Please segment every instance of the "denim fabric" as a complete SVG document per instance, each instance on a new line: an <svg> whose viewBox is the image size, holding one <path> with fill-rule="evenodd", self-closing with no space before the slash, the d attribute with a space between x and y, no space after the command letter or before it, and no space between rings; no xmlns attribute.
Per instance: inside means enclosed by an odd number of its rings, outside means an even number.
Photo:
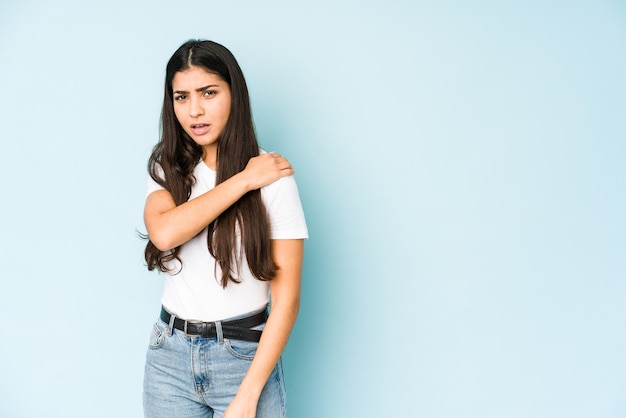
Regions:
<svg viewBox="0 0 626 418"><path fill-rule="evenodd" d="M171 418L204 417L221 418L237 391L255 354L258 343L237 340L223 339L221 331L221 323L217 323L218 338L187 337L181 330L173 329L159 319L153 327L146 359L144 379L143 401L145 417L153 418L164 417ZM279 361L268 379L258 403L256 418L286 418L286 395L281 361Z"/></svg>

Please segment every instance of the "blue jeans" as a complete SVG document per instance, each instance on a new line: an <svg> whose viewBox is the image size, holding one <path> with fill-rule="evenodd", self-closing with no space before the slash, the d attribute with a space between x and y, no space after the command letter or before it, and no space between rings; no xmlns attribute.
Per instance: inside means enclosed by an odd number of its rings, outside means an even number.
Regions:
<svg viewBox="0 0 626 418"><path fill-rule="evenodd" d="M258 343L222 338L221 323L217 323L217 338L190 337L159 319L154 325L146 358L143 395L144 415L149 418L166 417L189 418L193 417L220 418L234 397L244 377L255 354ZM281 361L279 361L268 379L259 399L256 418L286 418L286 394ZM254 329L262 329L262 325Z"/></svg>

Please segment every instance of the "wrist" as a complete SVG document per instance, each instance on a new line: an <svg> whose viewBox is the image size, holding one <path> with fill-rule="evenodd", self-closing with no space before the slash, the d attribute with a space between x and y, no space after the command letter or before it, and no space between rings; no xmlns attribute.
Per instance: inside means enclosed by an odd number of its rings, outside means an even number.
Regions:
<svg viewBox="0 0 626 418"><path fill-rule="evenodd" d="M234 175L231 179L235 183L242 193L241 194L243 195L250 191L254 190L259 187L255 187L254 183L252 178L245 173L245 170Z"/></svg>
<svg viewBox="0 0 626 418"><path fill-rule="evenodd" d="M237 395L243 400L250 402L257 402L262 392L263 386L249 384L244 380L238 390Z"/></svg>

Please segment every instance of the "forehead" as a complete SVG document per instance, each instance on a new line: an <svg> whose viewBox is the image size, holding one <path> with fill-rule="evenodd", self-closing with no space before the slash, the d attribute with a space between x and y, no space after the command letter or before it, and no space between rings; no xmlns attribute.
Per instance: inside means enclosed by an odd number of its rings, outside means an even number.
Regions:
<svg viewBox="0 0 626 418"><path fill-rule="evenodd" d="M192 90L210 85L222 86L227 84L218 74L209 71L202 67L192 66L187 69L176 72L172 80L172 86L174 91L183 90Z"/></svg>

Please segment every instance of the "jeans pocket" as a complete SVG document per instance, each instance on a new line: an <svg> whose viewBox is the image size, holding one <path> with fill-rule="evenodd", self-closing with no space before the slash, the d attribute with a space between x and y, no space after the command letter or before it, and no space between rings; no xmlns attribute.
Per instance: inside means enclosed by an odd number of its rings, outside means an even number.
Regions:
<svg viewBox="0 0 626 418"><path fill-rule="evenodd" d="M165 324L158 320L153 326L152 332L151 332L149 344L149 348L153 349L157 349L161 347L165 340L167 333L167 329Z"/></svg>
<svg viewBox="0 0 626 418"><path fill-rule="evenodd" d="M254 357L258 346L258 342L254 342L232 339L225 339L225 345L228 350L231 354L237 358L251 361ZM251 330L262 331L267 323L264 323L251 328Z"/></svg>
<svg viewBox="0 0 626 418"><path fill-rule="evenodd" d="M258 342L245 341L241 340L229 339L224 339L225 346L230 353L230 354L239 359L247 360L251 361L254 357L258 346Z"/></svg>

